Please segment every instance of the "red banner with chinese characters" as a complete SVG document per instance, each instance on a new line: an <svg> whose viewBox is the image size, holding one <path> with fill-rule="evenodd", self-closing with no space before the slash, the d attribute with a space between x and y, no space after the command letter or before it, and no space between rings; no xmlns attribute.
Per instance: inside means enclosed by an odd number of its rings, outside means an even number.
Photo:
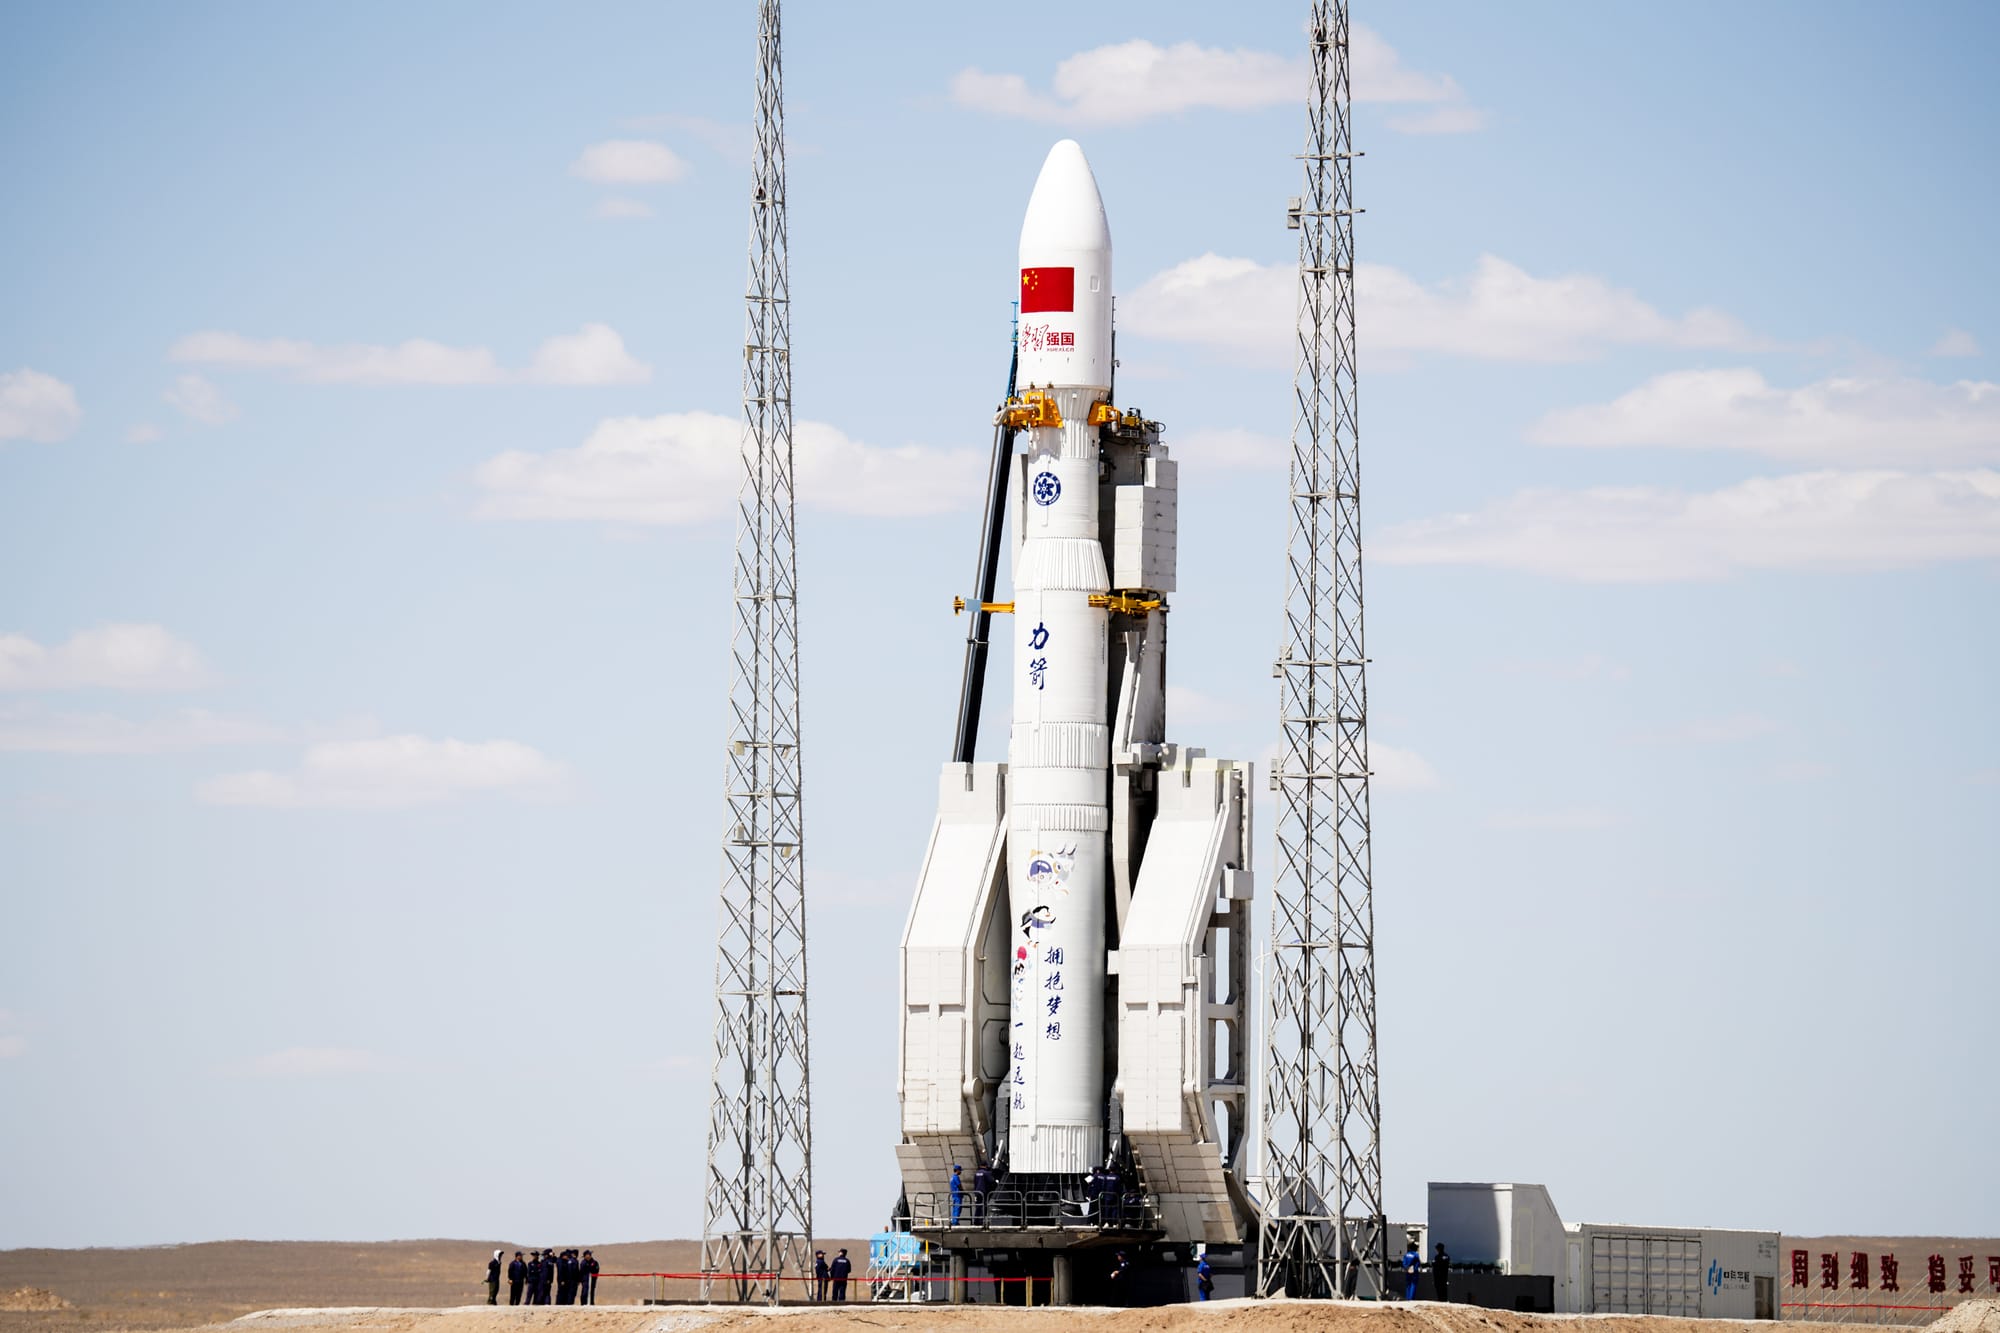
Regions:
<svg viewBox="0 0 2000 1333"><path fill-rule="evenodd" d="M2000 1296L2000 1239L1861 1237L1787 1238L1782 1243L1788 1263L1781 1264L1783 1318L1852 1323L1922 1324L1967 1298Z"/></svg>

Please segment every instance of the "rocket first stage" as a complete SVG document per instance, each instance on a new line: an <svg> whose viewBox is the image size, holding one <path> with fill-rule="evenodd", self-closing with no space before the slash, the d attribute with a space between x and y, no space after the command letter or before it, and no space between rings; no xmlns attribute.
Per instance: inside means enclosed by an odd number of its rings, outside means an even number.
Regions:
<svg viewBox="0 0 2000 1333"><path fill-rule="evenodd" d="M960 724L960 760L943 767L936 820L903 940L900 1053L902 1217L926 1238L1004 1266L1006 1255L1181 1242L1239 1248L1254 1239L1254 1209L1236 1174L1247 1123L1251 768L1165 740L1166 597L1175 584L1177 473L1156 421L1113 406L1113 273L1110 225L1082 148L1066 139L1050 150L1028 202L1020 247L1016 386L1000 411L986 547L996 553L1001 523L1011 525L1014 600L975 609L1013 614L1012 715L1006 764L971 762L985 641L976 627ZM1055 1266L1056 1286L1090 1285L1087 1256ZM962 1201L951 1202L952 1166L962 1167Z"/></svg>

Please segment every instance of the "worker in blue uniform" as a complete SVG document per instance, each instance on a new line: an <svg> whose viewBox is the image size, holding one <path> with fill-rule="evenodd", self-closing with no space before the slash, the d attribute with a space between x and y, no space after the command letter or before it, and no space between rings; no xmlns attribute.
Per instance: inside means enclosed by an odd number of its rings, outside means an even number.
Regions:
<svg viewBox="0 0 2000 1333"><path fill-rule="evenodd" d="M1109 1277L1109 1284L1111 1295L1110 1304L1121 1306L1133 1304L1130 1293L1132 1289L1131 1265L1125 1252L1121 1250L1116 1253Z"/></svg>
<svg viewBox="0 0 2000 1333"><path fill-rule="evenodd" d="M521 1304L524 1286L528 1275L528 1266L524 1260L522 1252L517 1249L507 1271L509 1285L510 1305L517 1306Z"/></svg>
<svg viewBox="0 0 2000 1333"><path fill-rule="evenodd" d="M1402 1265L1405 1276L1405 1285L1404 1300L1415 1301L1418 1283L1418 1275L1421 1262L1419 1249L1415 1240L1410 1240L1402 1259Z"/></svg>
<svg viewBox="0 0 2000 1333"><path fill-rule="evenodd" d="M984 1223L989 1197L996 1185L997 1175L990 1163L981 1163L975 1170L973 1178L974 1197L973 1202L973 1219L975 1226Z"/></svg>

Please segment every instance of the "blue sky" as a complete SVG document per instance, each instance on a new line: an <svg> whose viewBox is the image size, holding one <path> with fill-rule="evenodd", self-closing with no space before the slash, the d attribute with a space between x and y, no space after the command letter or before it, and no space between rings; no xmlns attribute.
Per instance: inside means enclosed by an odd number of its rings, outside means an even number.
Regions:
<svg viewBox="0 0 2000 1333"><path fill-rule="evenodd" d="M749 6L42 6L10 10L0 65L0 691L0 1246L425 1235L638 1238L698 1231L718 844L754 18ZM2000 481L1990 8L1968 5L1590 6L1429 4L1357 10L1362 380L1388 1208L1416 1217L1430 1178L1544 1181L1569 1219L1940 1235L2000 1232L1990 1130L2000 719L1994 700ZM1290 320L1304 7L1027 4L975 12L899 3L787 14L819 1230L876 1227L893 1201L895 948L948 745L989 415L1003 381L1017 226L1048 144L1078 136L1099 174L1117 244L1122 401L1166 422L1185 481L1169 727L1181 740L1261 762L1274 740Z"/></svg>

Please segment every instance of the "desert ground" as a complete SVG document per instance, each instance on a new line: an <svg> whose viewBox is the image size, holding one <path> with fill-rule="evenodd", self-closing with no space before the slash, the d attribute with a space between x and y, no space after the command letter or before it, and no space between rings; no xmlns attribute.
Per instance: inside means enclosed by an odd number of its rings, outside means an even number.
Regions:
<svg viewBox="0 0 2000 1333"><path fill-rule="evenodd" d="M862 1328L937 1329L961 1333L1041 1333L1082 1327L1093 1333L1307 1333L1750 1333L1759 1326L1735 1321L1699 1321L1637 1316L1537 1316L1427 1303L1341 1306L1239 1301L1133 1310L981 1308L855 1303L844 1308L788 1307L782 1310L636 1305L657 1292L652 1278L603 1278L597 1307L486 1308L484 1266L492 1250L526 1248L534 1242L430 1240L372 1244L232 1242L130 1249L0 1251L0 1333L82 1333L227 1327L227 1333L321 1330L330 1333L741 1333L783 1321L772 1333L861 1333ZM698 1251L692 1242L593 1246L607 1272L690 1271ZM2000 1333L2000 1301L1973 1301L1933 1327L1940 1333ZM833 1240L826 1245L865 1255L864 1242ZM667 1295L691 1300L695 1284L682 1282Z"/></svg>
<svg viewBox="0 0 2000 1333"><path fill-rule="evenodd" d="M519 1250L584 1243L552 1236L524 1241L415 1240L383 1243L227 1242L121 1249L27 1249L0 1251L0 1333L98 1333L102 1330L190 1328L229 1321L245 1314L275 1308L358 1306L440 1308L484 1303L486 1262L494 1249ZM690 1272L700 1267L696 1241L592 1245L605 1273ZM599 1285L599 1305L630 1305L659 1293L653 1278L603 1278ZM50 1292L70 1308L8 1309L8 1294L25 1288ZM831 1254L844 1245L866 1265L866 1239L821 1241ZM698 1283L671 1283L669 1298L693 1299ZM10 1302L17 1305L48 1304L28 1297Z"/></svg>

